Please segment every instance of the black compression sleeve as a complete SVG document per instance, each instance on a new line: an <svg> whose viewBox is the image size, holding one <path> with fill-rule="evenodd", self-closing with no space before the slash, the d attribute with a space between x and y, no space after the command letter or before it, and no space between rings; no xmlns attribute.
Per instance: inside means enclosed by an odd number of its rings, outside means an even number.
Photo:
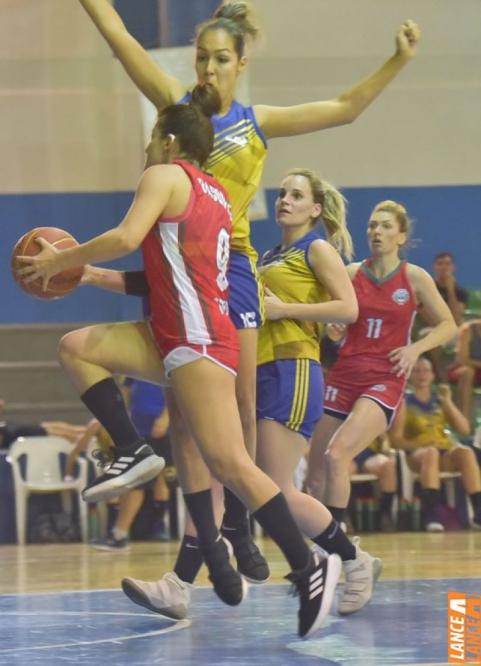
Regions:
<svg viewBox="0 0 481 666"><path fill-rule="evenodd" d="M125 292L127 295L131 295L144 297L149 295L149 286L147 281L146 276L144 271L127 271L124 273L125 277Z"/></svg>

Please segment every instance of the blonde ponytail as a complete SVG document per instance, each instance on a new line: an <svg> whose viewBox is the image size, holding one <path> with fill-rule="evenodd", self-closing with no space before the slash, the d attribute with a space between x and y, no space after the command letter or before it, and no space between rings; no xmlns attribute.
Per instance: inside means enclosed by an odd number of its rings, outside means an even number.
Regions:
<svg viewBox="0 0 481 666"><path fill-rule="evenodd" d="M309 181L314 201L322 205L322 211L319 217L323 222L329 243L335 247L341 255L345 256L349 261L353 258L354 251L352 237L347 228L346 213L346 201L343 195L332 185L328 182L322 179L315 173L307 169L292 169L288 175L297 175L302 176Z"/></svg>

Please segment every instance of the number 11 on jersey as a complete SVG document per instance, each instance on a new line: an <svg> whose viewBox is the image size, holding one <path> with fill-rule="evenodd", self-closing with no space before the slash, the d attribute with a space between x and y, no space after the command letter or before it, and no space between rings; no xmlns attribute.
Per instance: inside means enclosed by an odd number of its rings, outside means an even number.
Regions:
<svg viewBox="0 0 481 666"><path fill-rule="evenodd" d="M376 339L380 337L382 327L383 319L369 318L367 320L368 325L366 337L369 338Z"/></svg>

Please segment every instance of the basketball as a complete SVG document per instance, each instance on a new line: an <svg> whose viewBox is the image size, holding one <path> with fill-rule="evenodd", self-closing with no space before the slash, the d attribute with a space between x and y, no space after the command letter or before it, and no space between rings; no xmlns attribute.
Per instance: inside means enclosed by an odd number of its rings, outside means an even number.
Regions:
<svg viewBox="0 0 481 666"><path fill-rule="evenodd" d="M22 264L16 260L18 256L34 256L39 253L42 248L36 239L41 237L59 249L66 249L79 245L72 235L66 231L53 227L37 227L28 232L17 241L12 253L11 267L13 276L18 285L27 293L37 298L50 300L61 298L75 289L78 285L83 274L83 267L78 267L66 270L53 276L49 281L46 291L42 291L42 283L40 279L26 284L15 272Z"/></svg>

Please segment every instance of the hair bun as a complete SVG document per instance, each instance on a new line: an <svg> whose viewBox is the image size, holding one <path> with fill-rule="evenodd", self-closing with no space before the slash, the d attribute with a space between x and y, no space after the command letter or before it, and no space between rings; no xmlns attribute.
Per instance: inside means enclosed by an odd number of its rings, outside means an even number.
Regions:
<svg viewBox="0 0 481 666"><path fill-rule="evenodd" d="M204 84L197 84L192 91L191 105L198 107L204 115L210 118L213 115L219 112L221 108L221 99L218 91L212 84L206 83Z"/></svg>
<svg viewBox="0 0 481 666"><path fill-rule="evenodd" d="M213 19L223 19L237 23L242 32L254 40L258 34L259 30L252 19L253 11L249 3L245 2L226 2L221 4L213 14Z"/></svg>

